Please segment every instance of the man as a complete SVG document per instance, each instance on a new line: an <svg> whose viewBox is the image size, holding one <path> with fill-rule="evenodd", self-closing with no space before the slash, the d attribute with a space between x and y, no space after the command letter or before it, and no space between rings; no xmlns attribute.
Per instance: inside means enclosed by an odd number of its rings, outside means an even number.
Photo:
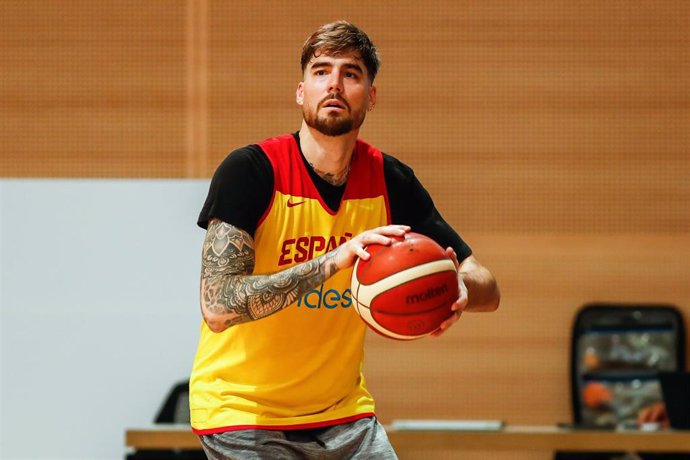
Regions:
<svg viewBox="0 0 690 460"><path fill-rule="evenodd" d="M461 311L495 311L500 299L494 276L473 257L469 248L442 218L410 168L357 138L360 127L377 100L373 82L380 65L376 49L367 35L349 22L340 21L320 27L305 43L302 54L303 81L297 85L296 102L302 108L303 121L299 131L236 150L224 160L215 174L198 225L208 229L202 252L201 305L204 322L190 383L191 422L209 459L349 458L397 458L374 414L374 404L361 372L365 325L356 314L348 287L351 270L357 256L367 260L366 244L387 244L411 230L430 236L445 247L459 268L460 297L452 307L455 313L433 334L439 336L459 318Z"/></svg>

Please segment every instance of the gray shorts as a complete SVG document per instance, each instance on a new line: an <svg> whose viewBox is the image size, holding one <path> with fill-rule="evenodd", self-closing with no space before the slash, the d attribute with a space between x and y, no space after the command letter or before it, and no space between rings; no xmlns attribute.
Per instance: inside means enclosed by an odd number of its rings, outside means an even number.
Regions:
<svg viewBox="0 0 690 460"><path fill-rule="evenodd" d="M200 441L209 460L273 460L296 459L341 460L357 459L398 460L383 428L374 416L348 423L313 429L280 431L272 430L246 430L230 431L216 434L200 436Z"/></svg>

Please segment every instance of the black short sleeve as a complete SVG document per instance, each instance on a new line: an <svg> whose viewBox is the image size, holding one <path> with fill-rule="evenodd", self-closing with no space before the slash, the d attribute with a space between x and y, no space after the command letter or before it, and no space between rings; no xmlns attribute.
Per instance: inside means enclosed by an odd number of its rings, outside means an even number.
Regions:
<svg viewBox="0 0 690 460"><path fill-rule="evenodd" d="M395 158L384 153L384 174L388 191L392 222L394 224L410 225L412 231L428 236L444 247L453 247L460 262L472 254L472 250L462 239L458 234L443 218L436 208L430 195L417 178L411 168Z"/></svg>
<svg viewBox="0 0 690 460"><path fill-rule="evenodd" d="M258 221L269 205L272 196L274 184L273 171L270 161L258 145L251 145L236 150L229 154L218 167L211 181L208 195L197 222L200 227L207 228L210 218L217 218L227 223L240 228L253 235L256 229Z"/></svg>

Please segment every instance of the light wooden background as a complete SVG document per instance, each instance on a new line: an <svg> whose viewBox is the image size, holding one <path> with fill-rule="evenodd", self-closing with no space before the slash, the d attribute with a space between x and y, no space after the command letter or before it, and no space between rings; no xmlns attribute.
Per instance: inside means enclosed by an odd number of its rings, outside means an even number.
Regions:
<svg viewBox="0 0 690 460"><path fill-rule="evenodd" d="M472 245L478 258L495 272L504 294L498 313L467 315L442 339L403 344L371 337L367 354L367 370L381 418L498 418L521 424L547 424L569 420L568 355L570 324L578 307L590 301L667 302L678 305L690 318L690 3L685 1L599 0L451 1L352 1L336 6L306 1L89 1L11 0L0 3L0 177L207 178L229 150L299 127L300 115L293 93L300 78L299 51L305 38L321 23L345 17L365 29L379 46L384 63L377 81L379 99L362 132L362 137L413 166L446 217ZM463 457L495 459L546 459L550 454L483 453Z"/></svg>

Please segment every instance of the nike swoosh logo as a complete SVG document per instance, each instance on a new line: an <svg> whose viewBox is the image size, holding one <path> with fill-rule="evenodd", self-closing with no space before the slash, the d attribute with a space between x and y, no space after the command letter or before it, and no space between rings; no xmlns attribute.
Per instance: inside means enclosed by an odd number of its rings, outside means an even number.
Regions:
<svg viewBox="0 0 690 460"><path fill-rule="evenodd" d="M287 207L289 208L297 206L302 204L306 202L303 200L304 201L295 202L291 202L289 199L287 202Z"/></svg>

